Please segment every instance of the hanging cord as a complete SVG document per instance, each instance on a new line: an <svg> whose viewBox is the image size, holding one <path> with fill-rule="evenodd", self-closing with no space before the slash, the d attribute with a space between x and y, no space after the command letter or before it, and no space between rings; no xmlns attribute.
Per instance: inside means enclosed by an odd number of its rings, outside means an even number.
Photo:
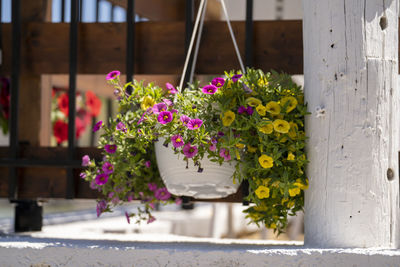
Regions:
<svg viewBox="0 0 400 267"><path fill-rule="evenodd" d="M243 73L244 75L245 71L244 65L242 61L242 60L238 47L235 36L234 35L233 30L231 26L230 21L227 10L225 5L225 1L224 0L220 0L222 5L222 6L225 16L230 33L234 46L237 56L238 59Z"/></svg>

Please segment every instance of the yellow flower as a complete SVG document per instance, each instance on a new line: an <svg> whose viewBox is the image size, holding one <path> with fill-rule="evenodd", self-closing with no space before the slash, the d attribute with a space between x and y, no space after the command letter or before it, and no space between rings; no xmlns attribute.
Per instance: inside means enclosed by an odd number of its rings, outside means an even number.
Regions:
<svg viewBox="0 0 400 267"><path fill-rule="evenodd" d="M292 161L295 159L295 155L291 152L289 152L288 155L287 160Z"/></svg>
<svg viewBox="0 0 400 267"><path fill-rule="evenodd" d="M226 86L226 88L230 89L233 83L231 80L229 80Z"/></svg>
<svg viewBox="0 0 400 267"><path fill-rule="evenodd" d="M237 160L240 160L241 159L240 156L239 152L236 148L235 153Z"/></svg>
<svg viewBox="0 0 400 267"><path fill-rule="evenodd" d="M288 133L290 126L288 122L284 120L278 119L273 122L273 126L275 131L281 133Z"/></svg>
<svg viewBox="0 0 400 267"><path fill-rule="evenodd" d="M297 188L293 188L289 189L289 194L292 198L293 197L297 195L300 194L300 188L296 187Z"/></svg>
<svg viewBox="0 0 400 267"><path fill-rule="evenodd" d="M286 113L288 113L294 109L297 105L297 103L298 103L296 98L292 96L287 96L289 97L285 97L280 100L281 105L283 108L286 104Z"/></svg>
<svg viewBox="0 0 400 267"><path fill-rule="evenodd" d="M250 97L246 99L246 103L252 107L257 107L258 105L262 104L261 100L258 99L253 97Z"/></svg>
<svg viewBox="0 0 400 267"><path fill-rule="evenodd" d="M259 128L259 131L265 134L271 134L274 128L274 126L270 123L265 125L264 125Z"/></svg>
<svg viewBox="0 0 400 267"><path fill-rule="evenodd" d="M298 127L296 123L290 122L289 121L290 129L288 133L289 137L294 140L295 138L296 140L297 134Z"/></svg>
<svg viewBox="0 0 400 267"><path fill-rule="evenodd" d="M268 187L262 185L258 187L255 191L255 193L259 199L267 198L269 197L269 193L270 191Z"/></svg>
<svg viewBox="0 0 400 267"><path fill-rule="evenodd" d="M273 167L273 161L272 157L268 156L264 154L259 157L259 161L260 165L264 168L269 168Z"/></svg>
<svg viewBox="0 0 400 267"><path fill-rule="evenodd" d="M155 103L155 101L152 97L148 96L145 96L141 104L141 108L144 110L148 110L146 109L153 107Z"/></svg>
<svg viewBox="0 0 400 267"><path fill-rule="evenodd" d="M295 202L293 201L289 201L287 205L288 208L290 208L294 206Z"/></svg>
<svg viewBox="0 0 400 267"><path fill-rule="evenodd" d="M243 149L245 145L241 143L237 143L236 146L237 148L242 149Z"/></svg>
<svg viewBox="0 0 400 267"><path fill-rule="evenodd" d="M256 147L248 146L247 145L247 149L250 153L254 153L258 150L257 149Z"/></svg>
<svg viewBox="0 0 400 267"><path fill-rule="evenodd" d="M308 189L308 182L306 185L302 183L301 179L296 179L296 182L293 184L295 185L301 189L301 190L305 190Z"/></svg>
<svg viewBox="0 0 400 267"><path fill-rule="evenodd" d="M222 117L223 126L230 126L235 119L235 114L231 111L229 110L225 112L223 118Z"/></svg>
<svg viewBox="0 0 400 267"><path fill-rule="evenodd" d="M260 78L258 81L258 86L262 87L268 85L268 81L264 78Z"/></svg>
<svg viewBox="0 0 400 267"><path fill-rule="evenodd" d="M267 103L266 107L266 111L273 115L278 115L280 113L281 109L278 103L274 101L269 101L271 102Z"/></svg>
<svg viewBox="0 0 400 267"><path fill-rule="evenodd" d="M265 107L261 104L257 106L256 109L256 110L260 116L265 116L266 114L266 107Z"/></svg>
<svg viewBox="0 0 400 267"><path fill-rule="evenodd" d="M271 223L269 226L269 228L274 229L278 228L277 227L275 223Z"/></svg>

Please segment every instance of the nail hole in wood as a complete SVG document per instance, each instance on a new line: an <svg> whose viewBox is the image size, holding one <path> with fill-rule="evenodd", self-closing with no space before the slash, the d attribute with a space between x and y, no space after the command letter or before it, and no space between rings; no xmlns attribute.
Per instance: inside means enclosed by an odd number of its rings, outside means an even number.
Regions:
<svg viewBox="0 0 400 267"><path fill-rule="evenodd" d="M387 178L390 182L391 181L394 179L394 171L390 168L388 168L387 173Z"/></svg>
<svg viewBox="0 0 400 267"><path fill-rule="evenodd" d="M386 17L384 16L383 15L380 19L380 20L379 24L382 30L385 30L388 26L388 21Z"/></svg>

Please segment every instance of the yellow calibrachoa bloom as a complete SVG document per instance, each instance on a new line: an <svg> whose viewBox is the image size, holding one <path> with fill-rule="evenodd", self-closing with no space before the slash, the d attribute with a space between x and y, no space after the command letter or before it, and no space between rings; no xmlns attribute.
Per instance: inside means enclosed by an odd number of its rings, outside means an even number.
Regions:
<svg viewBox="0 0 400 267"><path fill-rule="evenodd" d="M291 152L289 152L288 155L287 160L292 161L295 159L295 155Z"/></svg>
<svg viewBox="0 0 400 267"><path fill-rule="evenodd" d="M243 149L245 145L241 143L237 143L236 146L237 148L242 149Z"/></svg>
<svg viewBox="0 0 400 267"><path fill-rule="evenodd" d="M275 223L271 223L269 226L269 228L273 229L277 229L275 228L277 227Z"/></svg>
<svg viewBox="0 0 400 267"><path fill-rule="evenodd" d="M289 195L292 197L296 196L296 195L300 194L301 190L300 192L300 188L296 187L297 188L292 188L287 191L289 191Z"/></svg>
<svg viewBox="0 0 400 267"><path fill-rule="evenodd" d="M269 168L273 167L273 161L272 157L268 156L264 154L259 157L259 161L260 165L264 168Z"/></svg>
<svg viewBox="0 0 400 267"><path fill-rule="evenodd" d="M267 111L266 107L265 107L261 104L257 106L256 109L257 113L261 116L265 116L266 114L266 109Z"/></svg>
<svg viewBox="0 0 400 267"><path fill-rule="evenodd" d="M281 99L280 102L282 107L285 106L288 101L289 101L286 108L286 113L288 113L294 109L297 105L297 103L298 103L296 98L292 96L288 96Z"/></svg>
<svg viewBox="0 0 400 267"><path fill-rule="evenodd" d="M257 107L258 105L262 104L261 100L258 99L253 97L250 97L246 99L246 103L252 107Z"/></svg>
<svg viewBox="0 0 400 267"><path fill-rule="evenodd" d="M152 97L148 96L145 96L141 104L141 108L144 110L148 110L146 109L153 107L155 105L155 101Z"/></svg>
<svg viewBox="0 0 400 267"><path fill-rule="evenodd" d="M275 131L281 133L288 133L290 126L288 122L284 120L278 119L273 122L273 126Z"/></svg>
<svg viewBox="0 0 400 267"><path fill-rule="evenodd" d="M298 129L298 127L296 123L290 122L289 121L290 129L288 133L289 137L294 140L295 139L297 138L297 133L296 133Z"/></svg>
<svg viewBox="0 0 400 267"><path fill-rule="evenodd" d="M258 83L258 86L262 87L268 85L268 81L264 78L265 79L261 78L260 78L257 83Z"/></svg>
<svg viewBox="0 0 400 267"><path fill-rule="evenodd" d="M274 128L272 124L273 123L269 123L269 124L264 125L260 127L259 126L259 131L265 134L270 134L272 133Z"/></svg>
<svg viewBox="0 0 400 267"><path fill-rule="evenodd" d="M302 179L296 179L296 182L293 184L295 185L301 189L301 190L305 190L308 189L308 184L304 185L301 180Z"/></svg>
<svg viewBox="0 0 400 267"><path fill-rule="evenodd" d="M233 113L233 112L229 110L225 112L223 118L222 117L223 126L230 126L235 119L235 113Z"/></svg>
<svg viewBox="0 0 400 267"><path fill-rule="evenodd" d="M278 115L280 113L281 109L280 105L277 102L273 101L269 101L271 102L267 103L266 107L266 111L273 115Z"/></svg>
<svg viewBox="0 0 400 267"><path fill-rule="evenodd" d="M255 191L255 193L259 199L268 198L269 196L270 191L268 187L262 185L258 187Z"/></svg>
<svg viewBox="0 0 400 267"><path fill-rule="evenodd" d="M258 150L257 149L256 147L249 146L248 144L247 149L250 153L254 153Z"/></svg>

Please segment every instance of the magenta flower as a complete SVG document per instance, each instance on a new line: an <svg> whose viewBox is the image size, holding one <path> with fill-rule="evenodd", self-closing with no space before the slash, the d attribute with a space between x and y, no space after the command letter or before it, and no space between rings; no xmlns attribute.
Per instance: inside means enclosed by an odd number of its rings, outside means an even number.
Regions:
<svg viewBox="0 0 400 267"><path fill-rule="evenodd" d="M250 106L248 106L246 110L247 114L251 116L252 115L254 111L252 107Z"/></svg>
<svg viewBox="0 0 400 267"><path fill-rule="evenodd" d="M156 199L164 201L169 199L171 196L171 195L166 188L160 188L156 190L154 194Z"/></svg>
<svg viewBox="0 0 400 267"><path fill-rule="evenodd" d="M97 217L99 217L101 214L102 213L106 210L107 206L107 204L105 200L102 200L98 202L96 206Z"/></svg>
<svg viewBox="0 0 400 267"><path fill-rule="evenodd" d="M173 117L173 114L171 112L167 111L163 111L159 113L157 118L159 123L164 124L166 124L172 121Z"/></svg>
<svg viewBox="0 0 400 267"><path fill-rule="evenodd" d="M183 151L184 155L188 158L192 158L193 157L197 154L198 150L199 149L195 146L193 146L189 143L184 146Z"/></svg>
<svg viewBox="0 0 400 267"><path fill-rule="evenodd" d="M128 213L129 212L125 212L125 216L127 220L128 224L130 224L130 217Z"/></svg>
<svg viewBox="0 0 400 267"><path fill-rule="evenodd" d="M206 94L210 94L211 95L216 93L218 89L215 85L207 85L202 88L202 92Z"/></svg>
<svg viewBox="0 0 400 267"><path fill-rule="evenodd" d="M86 178L86 174L83 172L81 173L79 174L81 175L79 175L81 179L85 179Z"/></svg>
<svg viewBox="0 0 400 267"><path fill-rule="evenodd" d="M177 114L178 112L179 111L175 109L171 109L171 111L173 114Z"/></svg>
<svg viewBox="0 0 400 267"><path fill-rule="evenodd" d="M114 70L116 71L111 71L111 72L107 74L106 79L107 80L113 80L119 77L117 76L120 76L120 71Z"/></svg>
<svg viewBox="0 0 400 267"><path fill-rule="evenodd" d="M182 199L180 198L176 198L175 201L176 205L181 205L182 203Z"/></svg>
<svg viewBox="0 0 400 267"><path fill-rule="evenodd" d="M163 102L168 106L173 106L173 102L171 100L167 99L163 99Z"/></svg>
<svg viewBox="0 0 400 267"><path fill-rule="evenodd" d="M200 128L203 123L204 122L200 119L191 119L187 124L187 128L191 130L195 130L199 128Z"/></svg>
<svg viewBox="0 0 400 267"><path fill-rule="evenodd" d="M109 175L112 173L113 173L114 169L114 167L110 162L106 162L102 165L102 169L104 173L104 174Z"/></svg>
<svg viewBox="0 0 400 267"><path fill-rule="evenodd" d="M151 202L151 203L148 204L150 208L154 210L155 208L155 204Z"/></svg>
<svg viewBox="0 0 400 267"><path fill-rule="evenodd" d="M211 151L216 151L216 147L217 148L215 144L211 143L213 144L210 144L209 149Z"/></svg>
<svg viewBox="0 0 400 267"><path fill-rule="evenodd" d="M95 181L97 185L105 185L103 184L107 183L109 177L108 175L104 173L102 173L98 174L95 178Z"/></svg>
<svg viewBox="0 0 400 267"><path fill-rule="evenodd" d="M116 126L116 130L126 132L127 130L127 129L124 123L123 122L119 122Z"/></svg>
<svg viewBox="0 0 400 267"><path fill-rule="evenodd" d="M151 162L150 161L146 161L145 164L146 167L149 168L151 167Z"/></svg>
<svg viewBox="0 0 400 267"><path fill-rule="evenodd" d="M221 137L225 135L223 132L219 131L217 134L219 134L217 135Z"/></svg>
<svg viewBox="0 0 400 267"><path fill-rule="evenodd" d="M232 80L233 82L237 82L242 76L242 74L237 74L233 76L232 75Z"/></svg>
<svg viewBox="0 0 400 267"><path fill-rule="evenodd" d="M182 123L186 126L187 126L188 122L191 120L188 116L184 115L180 116L180 119Z"/></svg>
<svg viewBox="0 0 400 267"><path fill-rule="evenodd" d="M104 146L106 152L112 154L114 154L116 152L117 148L118 147L114 144L110 145L111 144L106 144L105 147Z"/></svg>
<svg viewBox="0 0 400 267"><path fill-rule="evenodd" d="M218 78L214 78L211 83L215 86L218 87L218 88L223 86L225 82L225 79L224 79L220 77L216 77Z"/></svg>
<svg viewBox="0 0 400 267"><path fill-rule="evenodd" d="M182 136L178 135L175 135L171 137L171 140L174 147L176 148L180 147L184 145L184 142Z"/></svg>
<svg viewBox="0 0 400 267"><path fill-rule="evenodd" d="M103 121L100 121L96 123L93 128L93 132L97 132L99 129L103 127Z"/></svg>
<svg viewBox="0 0 400 267"><path fill-rule="evenodd" d="M150 191L156 191L157 189L157 185L154 183L148 183L148 187Z"/></svg>
<svg viewBox="0 0 400 267"><path fill-rule="evenodd" d="M157 219L155 217L151 216L150 215L147 221L147 224L149 224L155 221Z"/></svg>
<svg viewBox="0 0 400 267"><path fill-rule="evenodd" d="M84 155L82 158L82 166L84 167L89 166L91 162L90 161L90 157L88 155Z"/></svg>
<svg viewBox="0 0 400 267"><path fill-rule="evenodd" d="M163 111L166 111L167 109L167 105L164 103L157 103L159 104L155 104L152 109L152 110L154 114L158 114Z"/></svg>
<svg viewBox="0 0 400 267"><path fill-rule="evenodd" d="M231 156L230 155L229 150L225 149L226 148L221 148L219 155L223 158L224 158L225 161L227 161L231 160Z"/></svg>
<svg viewBox="0 0 400 267"><path fill-rule="evenodd" d="M242 114L246 112L247 112L247 111L246 107L242 106L241 105L238 109L238 114Z"/></svg>
<svg viewBox="0 0 400 267"><path fill-rule="evenodd" d="M166 87L168 91L168 93L173 94L179 93L178 92L178 91L172 84L168 83L166 83Z"/></svg>

